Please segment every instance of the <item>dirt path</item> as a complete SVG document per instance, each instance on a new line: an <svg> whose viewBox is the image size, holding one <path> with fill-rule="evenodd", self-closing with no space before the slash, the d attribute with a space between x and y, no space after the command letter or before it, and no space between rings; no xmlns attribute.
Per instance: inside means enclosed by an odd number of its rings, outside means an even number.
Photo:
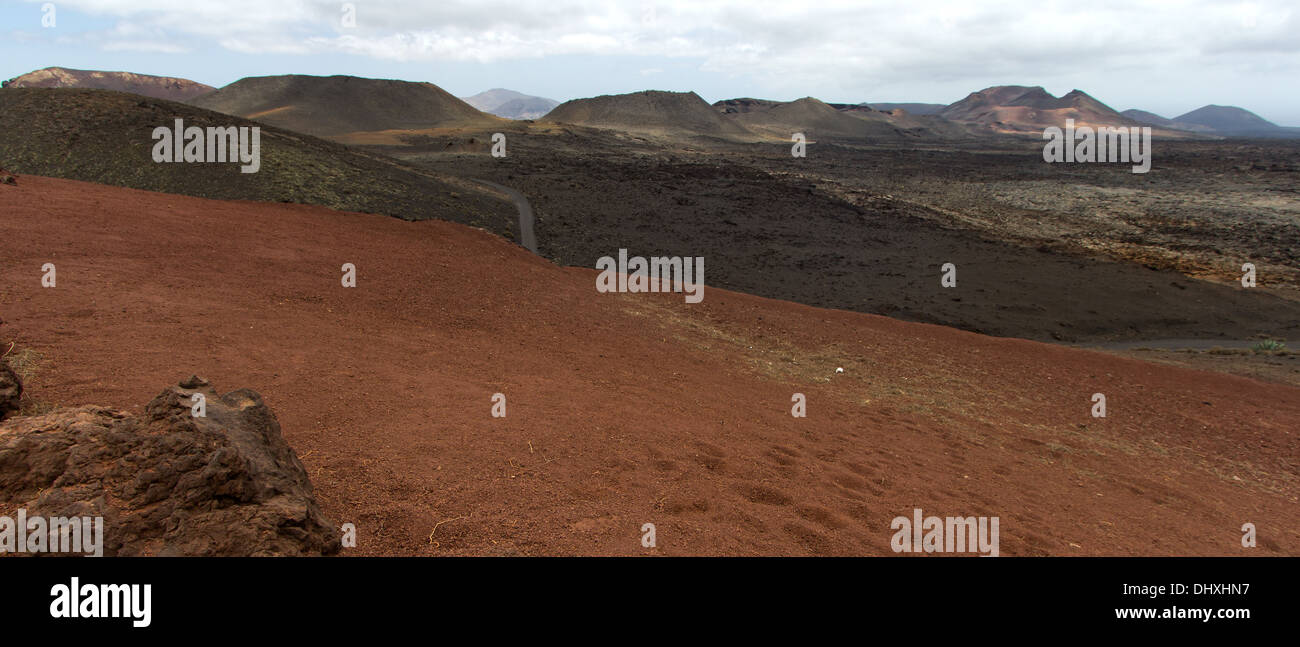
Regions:
<svg viewBox="0 0 1300 647"><path fill-rule="evenodd" d="M196 372L224 390L250 386L263 394L307 468L328 517L359 528L357 555L769 555L890 555L891 520L921 508L926 515L999 516L1002 555L1300 555L1300 480L1297 476L1300 389L1078 350L765 299L708 287L703 304L687 305L679 295L598 294L593 270L558 267L486 232L440 221L413 222L298 205L215 201L26 176L14 187L0 186L0 341L43 356L28 387L31 398L53 404L93 403L138 409L167 384ZM1241 548L1242 524L1257 525L1259 548ZM1097 391L1108 396L1107 418L1088 415ZM791 417L792 394L807 396L807 418ZM57 287L40 287L44 263L57 265ZM357 266L356 288L339 283L344 262ZM645 522L657 527L657 548L640 543ZM491 416L495 393L507 396L507 417Z"/></svg>
<svg viewBox="0 0 1300 647"><path fill-rule="evenodd" d="M531 205L523 194L506 186L482 179L474 179L474 181L494 188L507 194L515 205L519 213L519 223L520 241L523 246L534 254L538 254L537 242L534 230L534 217Z"/></svg>

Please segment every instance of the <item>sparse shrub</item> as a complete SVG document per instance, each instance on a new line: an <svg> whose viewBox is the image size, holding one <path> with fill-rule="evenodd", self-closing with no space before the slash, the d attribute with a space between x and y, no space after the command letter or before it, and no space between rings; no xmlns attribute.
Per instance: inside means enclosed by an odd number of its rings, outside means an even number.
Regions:
<svg viewBox="0 0 1300 647"><path fill-rule="evenodd" d="M36 375L43 358L42 354L29 348L15 348L13 344L4 344L0 349L9 348L10 352L3 356L13 370L24 383L30 383Z"/></svg>
<svg viewBox="0 0 1300 647"><path fill-rule="evenodd" d="M1277 340L1268 339L1257 342L1251 346L1251 350L1257 353L1266 353L1277 352L1286 350L1286 346L1285 342Z"/></svg>

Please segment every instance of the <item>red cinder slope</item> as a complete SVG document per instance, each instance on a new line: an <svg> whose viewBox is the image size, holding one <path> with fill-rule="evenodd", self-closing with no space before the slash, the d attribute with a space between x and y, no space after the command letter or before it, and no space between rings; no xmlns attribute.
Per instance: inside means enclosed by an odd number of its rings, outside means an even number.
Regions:
<svg viewBox="0 0 1300 647"><path fill-rule="evenodd" d="M16 186L0 186L0 267L5 339L42 355L29 395L47 403L126 406L148 400L160 382L199 373L220 384L252 385L263 394L307 468L328 518L357 525L360 544L349 555L758 554L889 555L892 518L913 514L998 516L1001 555L1300 555L1296 422L1300 417L1300 390L1025 341L1009 340L707 289L703 304L686 305L680 295L597 294L593 269L557 267L481 230L435 221L416 223L297 205L216 201L27 176ZM1259 547L1242 549L1240 527L1249 521L1258 527ZM1108 417L1090 417L1091 395L1108 397ZM57 287L41 288L41 266L56 263ZM795 392L807 395L807 418L789 415ZM342 264L356 264L357 287L340 286ZM641 546L644 523L657 524L657 548ZM507 417L491 417L493 393L507 396Z"/></svg>

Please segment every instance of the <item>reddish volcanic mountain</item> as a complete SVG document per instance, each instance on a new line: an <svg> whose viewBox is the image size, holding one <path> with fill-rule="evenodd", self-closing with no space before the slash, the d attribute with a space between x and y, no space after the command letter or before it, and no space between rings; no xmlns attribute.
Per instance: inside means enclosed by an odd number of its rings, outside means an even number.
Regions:
<svg viewBox="0 0 1300 647"><path fill-rule="evenodd" d="M559 267L485 231L440 221L412 222L301 205L217 201L25 175L17 186L0 185L0 300L4 305L3 339L35 363L24 397L46 404L126 406L152 398L160 382L198 373L217 383L246 385L259 391L309 475L327 518L356 525L359 544L344 555L891 555L892 518L913 515L998 517L1001 555L1294 555L1300 552L1300 486L1295 478L1300 389L1037 343L765 299L708 287L702 304L686 304L681 294L598 294L593 269ZM1249 521L1258 528L1259 548L1242 548L1240 528ZM1090 416L1095 392L1108 397L1107 417ZM57 265L57 287L42 288L41 267ZM657 548L640 544L645 523L657 525ZM341 286L341 265L356 267L356 287ZM494 393L507 397L506 417L492 417ZM790 415L795 394L806 396L806 418Z"/></svg>
<svg viewBox="0 0 1300 647"><path fill-rule="evenodd" d="M126 72L116 72L77 70L58 67L49 67L22 75L4 82L3 88L76 88L114 90L174 101L184 101L212 91L213 87L185 79L137 74Z"/></svg>
<svg viewBox="0 0 1300 647"><path fill-rule="evenodd" d="M938 115L946 119L958 122L982 124L995 130L1008 131L1035 131L1051 126L1064 126L1067 119L1074 119L1077 125L1135 126L1139 123L1123 115L1078 89L1058 98L1045 91L1042 87L1008 86L995 86L973 93L941 110Z"/></svg>

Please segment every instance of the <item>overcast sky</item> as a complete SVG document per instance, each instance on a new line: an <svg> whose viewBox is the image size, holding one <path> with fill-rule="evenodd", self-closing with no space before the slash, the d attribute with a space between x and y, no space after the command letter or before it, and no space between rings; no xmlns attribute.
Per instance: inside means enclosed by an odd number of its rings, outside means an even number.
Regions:
<svg viewBox="0 0 1300 647"><path fill-rule="evenodd" d="M580 1L429 0L422 2L355 0L355 27L344 26L345 2L301 0L0 0L0 79L49 66L113 70L182 77L217 86L248 76L292 73L340 74L434 82L460 97L498 86L561 100L646 89L693 90L709 101L742 96L787 100L811 95L832 102L911 101L949 103L992 84L1041 85L1057 96L1078 87L1118 110L1136 107L1172 117L1207 104L1239 105L1281 125L1300 125L1300 4L1297 0L1071 1L1036 0L1004 2L782 0ZM53 5L54 27L42 26L46 5Z"/></svg>

